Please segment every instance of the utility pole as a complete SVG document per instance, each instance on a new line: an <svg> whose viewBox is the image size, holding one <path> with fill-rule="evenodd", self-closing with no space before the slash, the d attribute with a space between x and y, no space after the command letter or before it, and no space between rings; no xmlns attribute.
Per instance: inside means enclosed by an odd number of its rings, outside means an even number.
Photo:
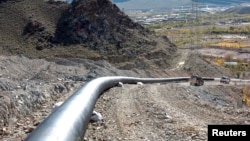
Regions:
<svg viewBox="0 0 250 141"><path fill-rule="evenodd" d="M199 0L193 0L192 3L192 23L191 28L192 28L191 32L193 32L192 36L190 37L191 39L191 48L193 48L192 50L196 48L198 45L198 26L197 28L198 24L198 3L197 1ZM197 61L198 58L196 58L197 56L197 54L195 54L195 64L198 65L197 63L198 59ZM197 53L196 50L195 52Z"/></svg>
<svg viewBox="0 0 250 141"><path fill-rule="evenodd" d="M192 46L194 47L198 46L199 42L198 44L199 40L198 41L199 36L198 34L199 32L199 27L198 29L199 23L199 15L200 17L199 13L200 11L199 9L198 0L194 0L193 2L192 0L192 16L193 14L192 19L192 28L191 32L193 32Z"/></svg>

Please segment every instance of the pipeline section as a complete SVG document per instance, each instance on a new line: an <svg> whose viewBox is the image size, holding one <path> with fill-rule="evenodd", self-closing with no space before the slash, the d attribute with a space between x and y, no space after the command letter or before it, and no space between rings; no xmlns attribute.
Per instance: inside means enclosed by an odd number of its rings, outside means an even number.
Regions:
<svg viewBox="0 0 250 141"><path fill-rule="evenodd" d="M28 135L25 141L82 141L95 105L100 95L106 90L117 85L120 82L127 84L136 84L137 82L148 83L159 83L170 82L189 81L190 77L161 78L138 78L134 77L114 76L109 77L103 77L97 78L89 82L84 85L68 98L57 110L52 113L42 122L39 125L35 130Z"/></svg>

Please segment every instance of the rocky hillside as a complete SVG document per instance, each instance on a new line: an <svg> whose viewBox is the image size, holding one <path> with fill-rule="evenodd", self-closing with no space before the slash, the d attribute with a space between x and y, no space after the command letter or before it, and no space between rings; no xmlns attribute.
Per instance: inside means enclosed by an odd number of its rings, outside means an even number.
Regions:
<svg viewBox="0 0 250 141"><path fill-rule="evenodd" d="M140 25L134 22L126 15L114 4L109 0L75 0L70 4L63 2L58 2L38 0L31 1L27 0L9 0L0 4L0 30L2 34L0 36L0 54L22 54L29 57L38 58L50 58L54 56L61 57L75 57L88 58L98 60L103 59L108 60L121 68L128 69L135 67L143 69L148 68L165 68L169 67L169 60L176 50L175 46L169 41L167 37L162 37L156 36L154 32L149 31Z"/></svg>
<svg viewBox="0 0 250 141"><path fill-rule="evenodd" d="M146 42L149 44L156 44L149 40L142 40L143 36L147 37L150 33L146 30L140 25L132 21L128 16L121 12L119 8L108 0L74 0L72 4L68 11L62 16L59 24L57 28L56 38L59 39L56 41L66 44L76 44L83 43L87 44L90 48L100 50L102 53L109 54L113 52L116 52L123 48L128 47L132 48L133 42L136 46L140 47L138 43L141 42L142 47ZM131 55L135 55L136 51L136 47L135 51L130 53Z"/></svg>
<svg viewBox="0 0 250 141"><path fill-rule="evenodd" d="M48 48L54 46L50 42L52 41L56 28L56 24L60 17L62 12L66 10L69 5L67 3L57 2L58 3L52 2L46 2L42 0L31 0L33 1L25 0L6 0L1 2L0 7L0 29L1 33L0 38L0 53L5 55L23 54L28 56L35 57L44 54L40 52L36 52L37 49L44 48Z"/></svg>

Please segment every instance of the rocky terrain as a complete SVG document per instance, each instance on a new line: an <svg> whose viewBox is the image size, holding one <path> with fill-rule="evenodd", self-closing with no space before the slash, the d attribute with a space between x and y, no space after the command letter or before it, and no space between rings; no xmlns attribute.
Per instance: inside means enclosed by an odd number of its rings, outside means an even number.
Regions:
<svg viewBox="0 0 250 141"><path fill-rule="evenodd" d="M164 67L166 68L170 65L168 59L171 59L171 55L175 53L176 49L176 46L170 42L166 36L161 37L134 22L115 5L108 0L76 0L69 4L65 2L57 2L38 0L33 1L25 0L19 0L15 1L10 0L0 4L0 30L2 34L0 36L0 53L9 55L16 54L22 54L29 57L36 58L64 57L76 57L87 58L97 60L107 60L110 62L117 64L118 67L129 68L135 67L143 69L145 68Z"/></svg>
<svg viewBox="0 0 250 141"><path fill-rule="evenodd" d="M230 70L216 66L207 61L198 53L185 50L178 50L176 46L170 42L166 36L158 36L153 32L132 21L115 5L108 0L74 0L72 4L61 2L37 0L6 0L0 2L0 124L0 141L11 141L24 140L51 112L52 105L59 101L63 101L79 88L93 79L103 76L118 76L151 77L159 78L166 77L185 77L195 74L207 77L220 77L224 75L231 76ZM95 110L103 115L104 120L94 123L90 123L84 140L135 140L206 140L206 128L208 124L222 123L249 124L249 109L239 102L242 96L242 90L243 84L231 83L229 85L210 82L201 87L190 86L189 83L168 83L162 84L128 85L113 88L104 93L98 101Z"/></svg>
<svg viewBox="0 0 250 141"><path fill-rule="evenodd" d="M218 86L213 83L203 87L197 88L186 83L181 83L171 84L153 85L126 85L122 88L115 88L110 90L97 101L96 110L104 116L104 121L90 124L86 134L86 140L142 140L146 138L153 140L157 139L161 140L168 139L173 136L173 140L184 137L187 138L194 134L199 134L197 138L206 139L205 125L216 120L220 121L224 119L217 119L217 115L214 120L201 122L194 125L186 125L192 118L184 115L190 110L190 106L193 106L192 110L197 110L197 106L202 112L202 108L213 115L215 115L213 108L206 107L219 105L218 111L230 108L230 112L237 112L237 101L242 95L241 90L243 85ZM125 70L118 69L111 64L105 61L95 61L86 59L74 58L56 58L48 60L44 59L32 59L22 56L2 56L0 60L1 71L0 86L1 90L0 121L1 127L0 134L2 139L10 141L18 140L22 140L45 118L50 114L52 106L56 102L64 100L87 82L97 77L115 75L141 77L171 77L190 76L190 73L184 69L192 68L192 64L189 64L188 61L195 61L199 56L193 58L186 54L187 63L182 66L177 65L165 70L141 70L139 69ZM222 69L216 70L212 65L201 60L196 62L207 67L207 74L221 76ZM179 136L178 133L183 128L189 128L193 131L188 131ZM166 125L163 125L156 130L163 130L160 132L153 132L156 127L166 121ZM159 137L158 134L165 132L170 128L171 133ZM171 120L181 120L185 126L176 122ZM184 102L188 105L181 105L177 106L179 102ZM139 133L135 132L134 128L141 129ZM172 107L169 109L162 107L163 105ZM146 136L141 136L146 132L150 133ZM243 117L249 117L245 115L239 120L243 122ZM129 136L130 132L133 132L133 136ZM164 94L167 98L161 99ZM168 117L172 119L167 119L164 115ZM165 129L170 124L172 126ZM224 115L225 118L231 118ZM235 122L238 121L235 116ZM202 131L196 128L202 128ZM182 60L174 60L178 62ZM173 119L174 115L177 119ZM193 115L196 118L195 112ZM170 102L177 102L172 104ZM134 104L136 108L132 107ZM182 115L175 115L176 113ZM128 128L123 126L129 126Z"/></svg>

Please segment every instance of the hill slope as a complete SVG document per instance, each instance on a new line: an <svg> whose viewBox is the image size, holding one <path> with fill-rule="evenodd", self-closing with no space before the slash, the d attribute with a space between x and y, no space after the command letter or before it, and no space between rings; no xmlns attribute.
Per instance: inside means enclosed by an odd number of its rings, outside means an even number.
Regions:
<svg viewBox="0 0 250 141"><path fill-rule="evenodd" d="M46 58L55 56L60 57L77 57L95 59L95 60L104 59L111 61L113 63L118 63L120 68L125 68L127 66L138 67L143 69L146 67L161 67L165 68L169 66L169 60L176 50L175 46L169 41L167 37L161 37L157 36L152 32L147 30L139 24L135 23L116 6L108 0L76 0L69 4L65 2L45 2L42 0L36 0L32 1L26 0L21 1L17 0L0 3L0 15L1 19L0 26L1 35L0 36L0 52L3 54L22 54L29 57L38 58L44 57Z"/></svg>

